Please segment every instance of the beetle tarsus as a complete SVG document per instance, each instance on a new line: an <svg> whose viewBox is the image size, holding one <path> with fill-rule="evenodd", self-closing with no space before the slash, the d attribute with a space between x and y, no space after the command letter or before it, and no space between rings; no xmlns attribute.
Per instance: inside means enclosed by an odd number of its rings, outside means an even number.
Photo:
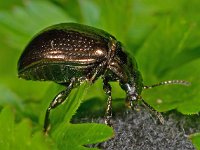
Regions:
<svg viewBox="0 0 200 150"><path fill-rule="evenodd" d="M112 100L111 91L111 87L107 80L105 78L103 81L103 88L106 94L107 95L108 95L107 103L107 107L105 117L105 124L109 126L111 126L111 121L110 121L112 117Z"/></svg>
<svg viewBox="0 0 200 150"><path fill-rule="evenodd" d="M157 111L147 103L142 99L142 103L144 107L148 108L150 111L151 112L156 116L161 124L164 124L164 118L161 113Z"/></svg>
<svg viewBox="0 0 200 150"><path fill-rule="evenodd" d="M49 121L50 123L49 116L51 108L52 107L48 107L48 109L46 111L44 123L44 128L43 132L46 134L47 134L50 127L49 126Z"/></svg>

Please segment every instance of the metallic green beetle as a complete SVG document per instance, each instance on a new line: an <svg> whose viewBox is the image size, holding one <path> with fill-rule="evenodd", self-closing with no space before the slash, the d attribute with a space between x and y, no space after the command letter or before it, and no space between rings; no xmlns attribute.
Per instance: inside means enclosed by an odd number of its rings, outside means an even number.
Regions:
<svg viewBox="0 0 200 150"><path fill-rule="evenodd" d="M143 104L155 112L156 112L162 123L162 116L144 101L141 97L141 93L143 89L149 88L160 85L169 84L187 84L187 81L177 80L167 81L151 86L144 86L143 83L142 77L138 69L135 59L130 57L125 51L122 45L115 37L104 31L96 28L75 23L61 23L63 24L58 24L45 29L35 36L26 47L19 60L18 65L18 71L19 77L28 80L53 81L66 86L66 90L60 92L53 100L50 104L46 112L44 124L44 131L47 132L49 124L49 115L51 110L64 102L72 89L73 88L81 84L81 82L86 80L92 82L92 83L101 76L103 79L103 89L108 96L106 114L105 123L110 125L110 119L112 115L112 102L110 81L118 81L121 87L127 93L126 101L129 107L133 107L137 105L138 100L141 100Z"/></svg>

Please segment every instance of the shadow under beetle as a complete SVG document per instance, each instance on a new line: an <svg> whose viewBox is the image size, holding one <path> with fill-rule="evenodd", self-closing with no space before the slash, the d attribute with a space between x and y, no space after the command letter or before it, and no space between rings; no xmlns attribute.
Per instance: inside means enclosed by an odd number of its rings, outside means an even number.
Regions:
<svg viewBox="0 0 200 150"><path fill-rule="evenodd" d="M141 90L165 84L183 84L187 86L188 82L181 80L166 81L150 86L144 86L141 74L138 70L137 64L134 58L129 57L121 43L114 37L105 31L92 27L75 23L61 23L63 24L58 24L45 29L35 36L26 47L19 60L18 65L18 71L19 77L28 80L53 81L66 86L66 90L60 92L53 100L46 111L44 123L44 132L47 132L50 123L49 118L50 111L65 101L72 89L80 85L82 81L86 81L95 82L99 77L103 77L103 88L106 94L108 95L105 122L106 124L110 125L110 119L112 115L112 102L110 81L118 81L121 87L126 93L126 102L129 107L134 108L137 106L138 100L141 100L142 104L157 114L162 124L163 119L160 113L157 112L141 98Z"/></svg>

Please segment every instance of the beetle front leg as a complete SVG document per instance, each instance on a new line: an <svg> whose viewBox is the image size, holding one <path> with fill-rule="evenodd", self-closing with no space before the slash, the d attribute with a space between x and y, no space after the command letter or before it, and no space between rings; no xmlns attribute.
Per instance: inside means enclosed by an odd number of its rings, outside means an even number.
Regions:
<svg viewBox="0 0 200 150"><path fill-rule="evenodd" d="M107 103L107 107L105 115L105 124L111 126L111 124L110 120L112 116L112 100L111 91L111 87L109 83L108 84L108 80L104 79L103 82L103 88L106 94L107 95L108 95Z"/></svg>
<svg viewBox="0 0 200 150"><path fill-rule="evenodd" d="M71 82L68 86L66 90L61 91L52 101L46 111L44 123L44 132L47 133L49 129L50 119L49 120L50 111L58 106L64 102L71 91L73 87L73 81L71 81Z"/></svg>
<svg viewBox="0 0 200 150"><path fill-rule="evenodd" d="M147 103L142 99L142 103L144 107L148 108L151 112L155 114L161 124L164 124L164 119L161 113L157 111Z"/></svg>

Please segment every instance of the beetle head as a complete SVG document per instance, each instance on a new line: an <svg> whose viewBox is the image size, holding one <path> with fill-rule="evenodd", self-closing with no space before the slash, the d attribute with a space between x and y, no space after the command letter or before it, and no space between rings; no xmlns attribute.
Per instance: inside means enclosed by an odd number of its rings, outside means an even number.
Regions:
<svg viewBox="0 0 200 150"><path fill-rule="evenodd" d="M114 52L114 53L108 62L109 63L108 68L109 68L106 72L104 76L112 81L119 81L121 88L126 92L127 96L127 100L128 106L132 107L131 106L133 101L135 101L140 98L141 93L143 88L143 82L142 77L139 71L138 72L137 64L134 58L135 57L130 57L130 56L124 49L124 48L120 42L117 42L115 46L113 47L116 48L112 51L110 52ZM111 45L113 44L112 42Z"/></svg>
<svg viewBox="0 0 200 150"><path fill-rule="evenodd" d="M126 101L128 106L131 107L132 107L133 103L138 103L135 101L141 98L141 93L143 89L143 82L141 74L138 69L136 61L134 57L130 57L130 54L129 54L125 51L123 46L118 42L117 44L115 58L114 57L115 62L119 65L114 65L118 67L114 67L119 70L118 74L121 76L118 76L121 88L126 92L127 96Z"/></svg>
<svg viewBox="0 0 200 150"><path fill-rule="evenodd" d="M178 84L185 85L189 85L191 84L187 81L181 80L173 80L165 81L149 86L144 86L143 83L142 75L140 73L138 69L136 61L134 58L135 57L130 57L130 54L127 54L124 49L122 45L118 41L117 45L115 59L115 63L116 61L121 71L120 73L121 77L119 77L120 85L122 89L126 92L126 102L129 108L130 107L137 107L138 100L142 100L141 93L143 89L148 89L159 86L164 85Z"/></svg>
<svg viewBox="0 0 200 150"><path fill-rule="evenodd" d="M145 103L141 96L141 93L143 89L150 89L158 86L167 85L177 84L182 85L189 86L191 83L187 81L183 80L169 80L167 81L163 81L159 83L148 86L138 85L140 84L134 84L136 85L132 84L133 85L126 83L128 84L124 84L120 86L125 90L127 94L126 101L127 106L133 108L137 107L137 100L142 100L142 102L146 104L143 105L149 105Z"/></svg>
<svg viewBox="0 0 200 150"><path fill-rule="evenodd" d="M138 102L136 101L140 99L141 99L141 92L143 87L140 87L140 85L136 85L134 82L134 84L128 83L124 84L120 84L122 88L126 93L126 100L125 98L126 102L126 105L131 108L134 107L136 107Z"/></svg>

